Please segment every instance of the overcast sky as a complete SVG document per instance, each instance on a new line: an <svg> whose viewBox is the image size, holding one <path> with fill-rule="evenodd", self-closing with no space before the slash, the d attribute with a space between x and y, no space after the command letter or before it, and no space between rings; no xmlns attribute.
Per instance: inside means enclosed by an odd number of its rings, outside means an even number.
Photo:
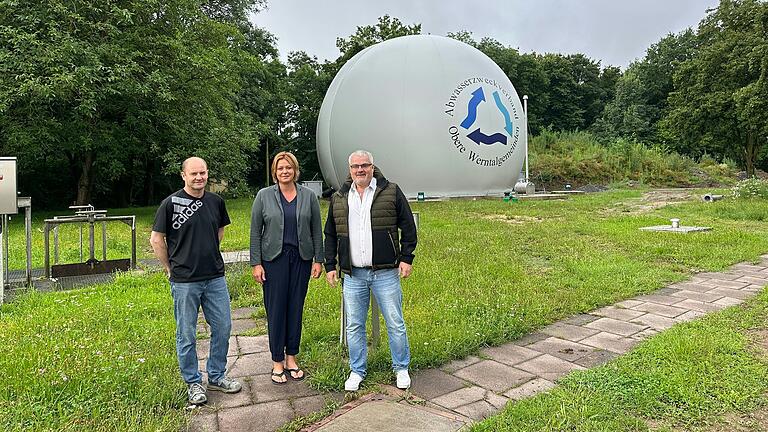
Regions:
<svg viewBox="0 0 768 432"><path fill-rule="evenodd" d="M399 19L406 25L422 23L422 32L437 35L464 30L471 31L475 40L488 36L525 53L534 51L539 53L554 52L566 54L582 53L606 66L613 65L625 68L632 61L643 57L647 48L669 33L677 33L689 27L696 27L708 9L717 6L718 0L476 0L333 0L269 0L269 8L252 17L255 24L270 31L277 37L281 56L284 60L288 52L302 50L323 60L334 60L340 55L335 45L336 38L352 35L358 26L375 24L378 17L388 14Z"/></svg>

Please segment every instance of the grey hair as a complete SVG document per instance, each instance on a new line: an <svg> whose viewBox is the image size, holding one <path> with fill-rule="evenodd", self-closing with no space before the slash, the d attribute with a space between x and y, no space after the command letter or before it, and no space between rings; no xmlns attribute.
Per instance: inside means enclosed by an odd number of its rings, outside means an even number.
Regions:
<svg viewBox="0 0 768 432"><path fill-rule="evenodd" d="M351 164L352 157L354 156L367 157L370 163L374 165L374 159L373 155L369 152L364 150L358 150L351 153L348 158L348 164Z"/></svg>

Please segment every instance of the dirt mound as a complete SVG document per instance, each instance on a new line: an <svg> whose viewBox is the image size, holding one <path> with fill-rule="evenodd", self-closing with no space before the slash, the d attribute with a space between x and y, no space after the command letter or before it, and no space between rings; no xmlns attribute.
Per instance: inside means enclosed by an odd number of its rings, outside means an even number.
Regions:
<svg viewBox="0 0 768 432"><path fill-rule="evenodd" d="M683 203L681 202L689 201L694 198L694 194L696 191L689 189L656 189L644 193L640 200L644 202L659 204L666 204L664 205Z"/></svg>
<svg viewBox="0 0 768 432"><path fill-rule="evenodd" d="M534 217L518 215L487 214L480 216L484 219L502 222L510 224L522 224L530 222L541 222L543 219L539 217Z"/></svg>
<svg viewBox="0 0 768 432"><path fill-rule="evenodd" d="M679 204L693 200L700 199L698 192L690 189L656 189L645 193L639 198L630 199L623 202L619 203L613 207L602 210L601 214L613 214L617 213L640 214L647 213L661 208L666 206Z"/></svg>
<svg viewBox="0 0 768 432"><path fill-rule="evenodd" d="M764 171L760 170L756 170L755 173L755 177L759 178L760 179L768 179L768 173ZM746 171L741 171L736 174L737 179L740 180L744 180L752 177L747 175Z"/></svg>

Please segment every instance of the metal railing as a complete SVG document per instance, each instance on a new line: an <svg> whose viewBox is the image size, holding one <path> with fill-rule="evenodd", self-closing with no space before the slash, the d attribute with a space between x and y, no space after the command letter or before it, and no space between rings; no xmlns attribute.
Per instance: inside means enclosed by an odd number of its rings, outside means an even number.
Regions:
<svg viewBox="0 0 768 432"><path fill-rule="evenodd" d="M136 269L136 229L135 216L106 216L107 210L97 210L91 205L85 206L71 206L75 211L74 215L57 216L51 219L44 219L44 245L45 253L44 264L45 278L50 278L51 274L50 245L50 232L54 232L54 264L58 264L59 258L59 226L66 224L78 224L80 229L79 237L80 261L83 261L83 228L87 223L89 231L89 259L84 262L92 266L99 262L95 257L95 225L100 223L102 232L102 262L107 262L107 234L106 223L112 221L118 221L127 224L131 229L131 246L130 269Z"/></svg>

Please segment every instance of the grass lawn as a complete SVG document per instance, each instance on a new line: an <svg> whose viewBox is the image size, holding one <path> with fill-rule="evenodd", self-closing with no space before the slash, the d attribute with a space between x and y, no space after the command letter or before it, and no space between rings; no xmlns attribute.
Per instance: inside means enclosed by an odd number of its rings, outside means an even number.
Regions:
<svg viewBox="0 0 768 432"><path fill-rule="evenodd" d="M760 406L765 406L768 387L768 368L766 347L768 323L768 292L764 292L744 306L730 308L698 320L677 326L650 339L631 352L599 368L572 373L560 382L559 386L545 394L510 405L499 414L473 427L471 431L679 431L686 430L709 431L734 431L733 425L725 422L722 416L749 417L749 412ZM743 423L739 431L767 430L768 424L763 416L760 421Z"/></svg>
<svg viewBox="0 0 768 432"><path fill-rule="evenodd" d="M481 347L513 340L546 324L687 278L697 270L717 271L739 261L754 261L768 250L768 201L720 201L708 205L696 199L654 210L638 191L622 190L577 197L564 201L504 203L500 200L460 200L411 204L422 215L413 276L404 281L404 304L414 368L433 367L476 352ZM171 301L165 282L156 276L124 276L112 285L67 293L25 295L0 310L0 373L12 387L0 387L0 429L69 430L91 429L102 430L175 430L183 420L183 385L178 377L173 349L173 323ZM321 389L340 389L346 374L346 363L338 339L340 293L322 280L312 281L305 308L301 360L310 372L310 384ZM234 225L227 230L223 249L247 249L250 199L227 202ZM235 306L262 305L261 291L251 280L247 266L232 268L228 276ZM712 226L713 232L687 235L641 232L638 227L667 224L670 217L681 217L683 225ZM381 348L370 353L368 386L391 379L386 339ZM110 214L138 214L140 247L148 256L147 240L154 209L110 210ZM749 400L755 391L743 386L730 386ZM12 244L22 245L20 237L11 237Z"/></svg>
<svg viewBox="0 0 768 432"><path fill-rule="evenodd" d="M32 293L0 308L0 373L5 379L0 389L0 430L7 431L35 430L62 431L179 430L184 421L183 407L185 389L179 378L174 353L174 323L172 315L172 302L165 278L157 274L150 276L138 277L127 275L118 277L114 283L73 291L44 294Z"/></svg>

